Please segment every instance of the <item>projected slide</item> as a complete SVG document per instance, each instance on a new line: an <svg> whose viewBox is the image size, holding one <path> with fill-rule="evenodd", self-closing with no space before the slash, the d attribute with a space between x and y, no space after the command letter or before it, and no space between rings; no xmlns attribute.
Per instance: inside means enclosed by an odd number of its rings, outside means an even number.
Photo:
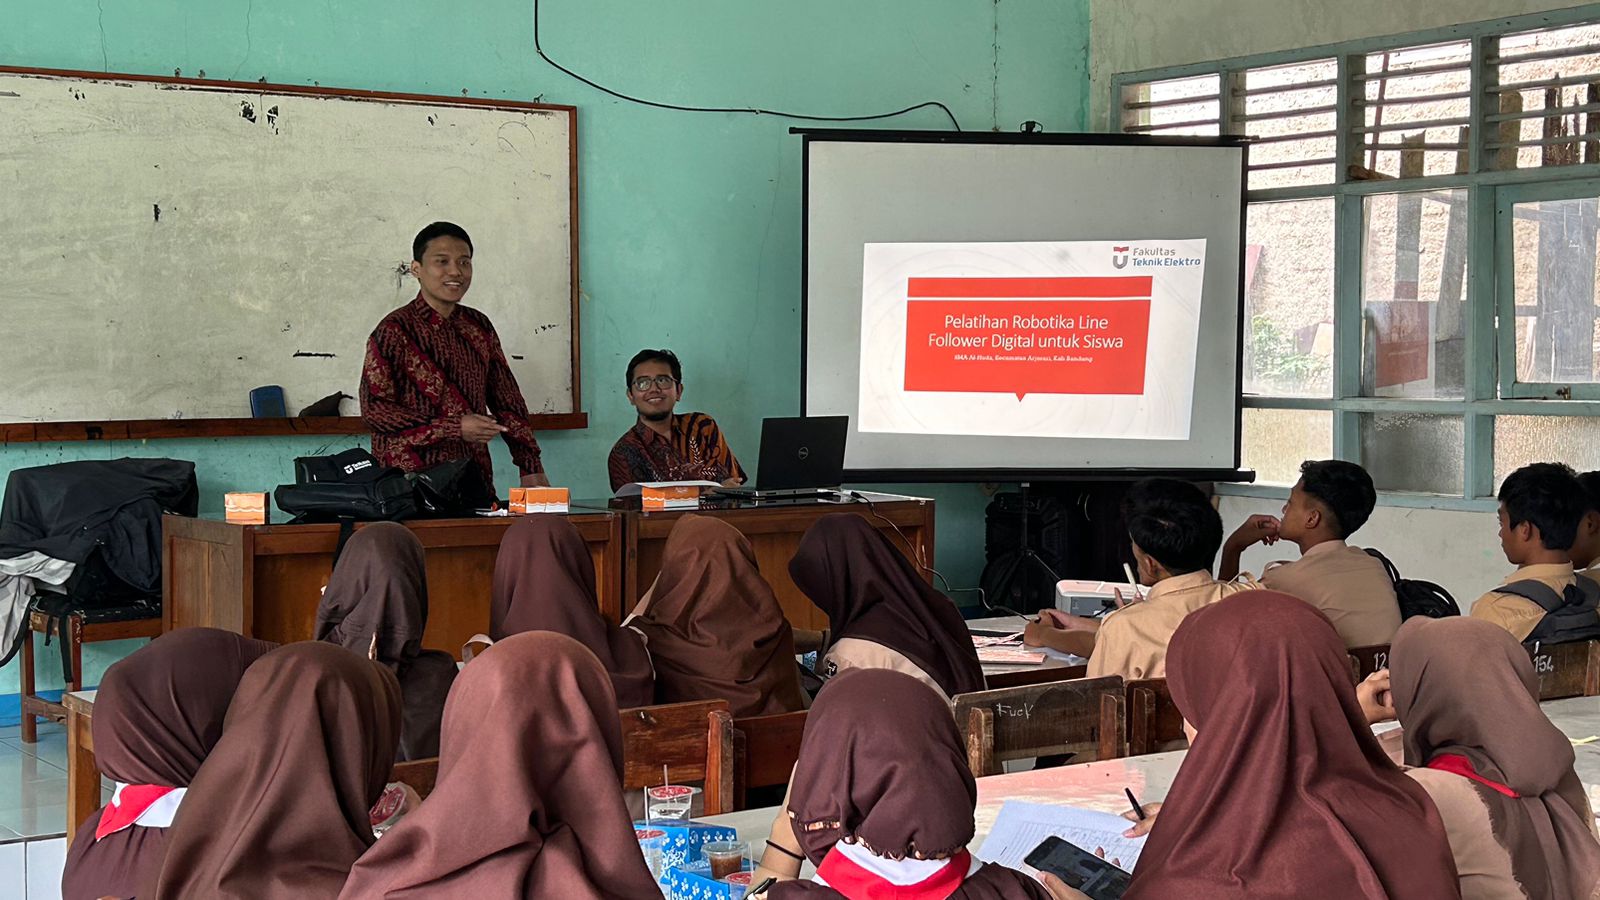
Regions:
<svg viewBox="0 0 1600 900"><path fill-rule="evenodd" d="M939 435L1188 440L1190 431L1206 240L941 243L871 243L864 245L859 414L861 432Z"/></svg>

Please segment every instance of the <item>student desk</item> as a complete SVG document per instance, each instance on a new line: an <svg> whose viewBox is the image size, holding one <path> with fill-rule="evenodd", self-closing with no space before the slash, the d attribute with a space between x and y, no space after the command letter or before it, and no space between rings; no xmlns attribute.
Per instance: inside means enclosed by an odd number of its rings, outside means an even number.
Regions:
<svg viewBox="0 0 1600 900"><path fill-rule="evenodd" d="M1009 799L1035 803L1078 806L1121 815L1129 807L1122 789L1130 787L1141 802L1165 800L1187 750L1183 750L977 778L976 832L969 848L976 850L988 834L1003 803ZM1541 707L1554 724L1571 739L1600 735L1600 699L1589 697L1545 702ZM769 835L777 807L767 807L702 819L736 828L740 839L759 849ZM1595 806L1600 802L1600 741L1576 747L1575 769ZM808 875L813 871L808 863L803 872Z"/></svg>
<svg viewBox="0 0 1600 900"><path fill-rule="evenodd" d="M320 591L330 575L340 527L334 524L278 525L238 525L213 517L197 517L163 516L163 631L186 626L209 626L279 643L311 639ZM421 519L402 522L417 535L425 549L429 604L424 646L458 654L468 637L488 630L493 569L500 542L507 528L520 517L478 517L451 519ZM613 622L622 619L623 516L603 511L578 511L567 516L587 543L597 573L597 608Z"/></svg>
<svg viewBox="0 0 1600 900"><path fill-rule="evenodd" d="M987 836L1005 800L1013 799L1036 803L1079 806L1120 815L1129 809L1123 788L1131 788L1141 800L1160 800L1166 796L1186 751L1170 752L977 778L976 830L969 848L976 852ZM740 841L748 842L752 848L763 848L778 808L768 807L700 819L736 829ZM814 867L805 862L801 875L808 877L814 873Z"/></svg>
<svg viewBox="0 0 1600 900"><path fill-rule="evenodd" d="M1087 669L1086 661L1074 656L1047 648L1024 647L1024 649L1045 653L1046 659L1038 665L983 663L981 667L988 689L1011 687L1085 677ZM970 631L1017 633L1022 632L1029 620L1021 616L1004 615L994 617L968 620L966 624Z"/></svg>
<svg viewBox="0 0 1600 900"><path fill-rule="evenodd" d="M789 564L805 531L822 516L841 513L863 516L888 538L893 547L915 563L919 557L926 568L934 566L934 500L881 493L860 492L871 503L844 498L838 501L765 501L703 500L699 509L643 510L637 500L577 501L574 506L604 508L619 512L623 517L626 552L622 594L626 614L650 588L659 574L666 540L676 522L687 513L721 518L750 539L762 576L770 583L789 622L795 627L811 630L826 629L829 620L798 588L789 575ZM931 583L934 577L925 568L921 575Z"/></svg>

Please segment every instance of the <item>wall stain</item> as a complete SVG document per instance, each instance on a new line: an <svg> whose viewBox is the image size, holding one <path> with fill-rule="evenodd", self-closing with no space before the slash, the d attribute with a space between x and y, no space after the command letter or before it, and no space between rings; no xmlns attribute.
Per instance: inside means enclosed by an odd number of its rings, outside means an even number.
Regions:
<svg viewBox="0 0 1600 900"><path fill-rule="evenodd" d="M153 204L153 218L155 223L159 223L161 216L161 209L158 203Z"/></svg>
<svg viewBox="0 0 1600 900"><path fill-rule="evenodd" d="M293 354L293 358L336 358L336 354L332 353L322 352L297 351Z"/></svg>
<svg viewBox="0 0 1600 900"><path fill-rule="evenodd" d="M253 106L247 101L241 101L241 117L247 121L253 123L257 123L257 117Z"/></svg>

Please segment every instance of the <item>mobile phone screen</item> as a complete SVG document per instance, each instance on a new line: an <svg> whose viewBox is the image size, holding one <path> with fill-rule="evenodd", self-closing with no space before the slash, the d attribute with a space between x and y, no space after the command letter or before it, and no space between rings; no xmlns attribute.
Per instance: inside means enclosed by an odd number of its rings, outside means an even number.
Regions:
<svg viewBox="0 0 1600 900"><path fill-rule="evenodd" d="M1038 870L1051 873L1067 884L1090 896L1094 900L1120 900L1131 879L1131 875L1101 858L1053 835L1042 842L1024 859L1026 864Z"/></svg>

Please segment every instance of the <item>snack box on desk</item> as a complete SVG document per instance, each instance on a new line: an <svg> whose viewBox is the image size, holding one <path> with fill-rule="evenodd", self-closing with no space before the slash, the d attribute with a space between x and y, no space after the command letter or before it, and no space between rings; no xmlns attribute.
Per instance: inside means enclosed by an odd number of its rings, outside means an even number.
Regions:
<svg viewBox="0 0 1600 900"><path fill-rule="evenodd" d="M662 871L703 861L701 851L706 843L737 841L737 832L732 828L689 820L668 822L659 820L646 821L634 821L636 832L642 830L658 830L665 833L666 839L662 861Z"/></svg>
<svg viewBox="0 0 1600 900"><path fill-rule="evenodd" d="M728 882L713 880L709 864L701 861L679 867L672 867L667 870L662 882L667 900L729 900L733 897L732 887ZM747 860L740 872L749 873L749 864Z"/></svg>
<svg viewBox="0 0 1600 900"><path fill-rule="evenodd" d="M522 515L544 513L567 513L569 509L570 488L542 487L528 488L518 487L510 490L509 511L514 515Z"/></svg>

